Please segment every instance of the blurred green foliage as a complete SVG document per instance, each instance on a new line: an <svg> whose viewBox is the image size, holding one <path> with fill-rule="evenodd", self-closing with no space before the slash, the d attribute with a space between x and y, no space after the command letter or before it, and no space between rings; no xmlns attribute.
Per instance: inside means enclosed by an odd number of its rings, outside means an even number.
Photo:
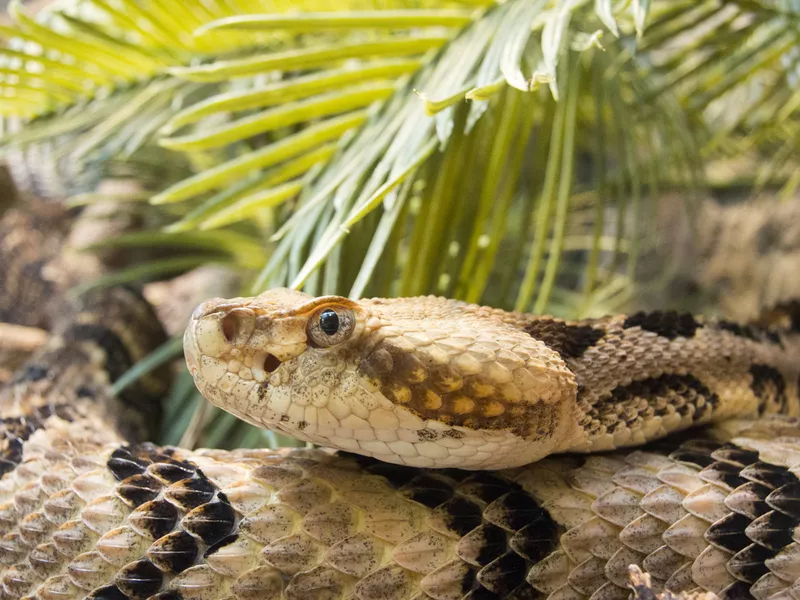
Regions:
<svg viewBox="0 0 800 600"><path fill-rule="evenodd" d="M690 201L707 191L711 164L755 156L730 184L775 185L788 197L800 182L795 168L800 101L797 3L790 0L506 0L392 0L324 2L320 0L65 0L34 18L12 3L13 26L0 27L9 44L0 51L1 103L6 156L42 188L77 192L76 205L109 198L91 192L99 179L135 176L144 191L117 199L148 215L150 229L104 243L133 250L164 247L164 255L113 275L97 284L164 277L206 262L222 262L242 271L248 295L278 285L301 287L310 293L387 296L436 293L503 307L574 317L626 310L640 285L658 285L641 267L657 228L655 205L668 193ZM188 428L198 433L183 440L211 445L263 445L268 434L240 426L228 415L196 414L199 402L184 374L173 393L164 439L175 444Z"/></svg>

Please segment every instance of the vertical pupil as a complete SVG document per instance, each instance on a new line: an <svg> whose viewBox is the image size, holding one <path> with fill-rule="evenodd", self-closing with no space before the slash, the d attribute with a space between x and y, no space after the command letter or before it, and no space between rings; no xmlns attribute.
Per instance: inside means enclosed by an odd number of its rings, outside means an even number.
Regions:
<svg viewBox="0 0 800 600"><path fill-rule="evenodd" d="M328 335L333 335L338 332L340 324L338 314L334 311L329 309L322 312L320 316L320 327L323 332Z"/></svg>

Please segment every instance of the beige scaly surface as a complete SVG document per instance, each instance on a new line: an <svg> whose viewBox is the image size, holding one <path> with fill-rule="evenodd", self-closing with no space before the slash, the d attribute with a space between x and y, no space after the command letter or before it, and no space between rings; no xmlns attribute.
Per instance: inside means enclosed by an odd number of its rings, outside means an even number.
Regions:
<svg viewBox="0 0 800 600"><path fill-rule="evenodd" d="M355 456L334 456L322 450L268 451L191 451L125 443L102 427L87 406L82 412L38 413L21 422L5 419L6 440L17 441L23 463L11 465L0 482L0 598L204 600L307 600L311 598L374 600L627 599L629 565L635 565L651 573L650 591L708 592L727 598L779 599L800 583L800 551L792 532L800 522L800 484L794 466L800 463L800 431L796 420L763 423L757 431L727 430L736 439L727 444L698 440L653 449L571 459L548 459L522 468L491 473L407 468Z"/></svg>

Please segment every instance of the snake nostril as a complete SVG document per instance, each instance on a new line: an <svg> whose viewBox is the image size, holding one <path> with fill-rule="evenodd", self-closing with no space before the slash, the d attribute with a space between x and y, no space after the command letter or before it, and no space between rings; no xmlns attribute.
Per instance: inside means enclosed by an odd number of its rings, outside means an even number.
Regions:
<svg viewBox="0 0 800 600"><path fill-rule="evenodd" d="M228 343L233 343L237 333L238 329L236 315L230 314L223 318L222 323L222 331L225 338Z"/></svg>
<svg viewBox="0 0 800 600"><path fill-rule="evenodd" d="M263 368L265 372L272 373L280 366L281 362L278 358L271 354L266 354L264 361Z"/></svg>

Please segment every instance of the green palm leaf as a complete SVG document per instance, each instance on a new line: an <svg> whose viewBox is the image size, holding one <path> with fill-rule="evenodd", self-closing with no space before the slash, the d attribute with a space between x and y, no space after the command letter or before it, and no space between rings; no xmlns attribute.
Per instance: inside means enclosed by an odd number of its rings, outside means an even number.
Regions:
<svg viewBox="0 0 800 600"><path fill-rule="evenodd" d="M143 189L128 202L147 213L154 231L115 240L115 245L141 249L156 244L168 253L97 283L157 278L209 260L228 262L247 276L248 293L279 285L354 296L439 293L510 308L576 316L628 309L639 288L653 283L641 259L651 251L657 202L669 191L690 200L705 190L707 170L718 161L756 155L751 172L739 172L737 184L778 185L788 197L800 184L796 167L800 76L796 5L788 0L660 0L625 2L606 0L407 0L338 2L275 2L208 0L66 2L33 18L13 4L14 26L0 29L10 43L0 54L1 103L7 157L35 182L49 188L78 187L80 205L99 199L91 189L101 178L136 175ZM232 421L207 416L206 441L229 439L262 444L262 434L236 429ZM174 401L193 411L196 402L183 392Z"/></svg>

